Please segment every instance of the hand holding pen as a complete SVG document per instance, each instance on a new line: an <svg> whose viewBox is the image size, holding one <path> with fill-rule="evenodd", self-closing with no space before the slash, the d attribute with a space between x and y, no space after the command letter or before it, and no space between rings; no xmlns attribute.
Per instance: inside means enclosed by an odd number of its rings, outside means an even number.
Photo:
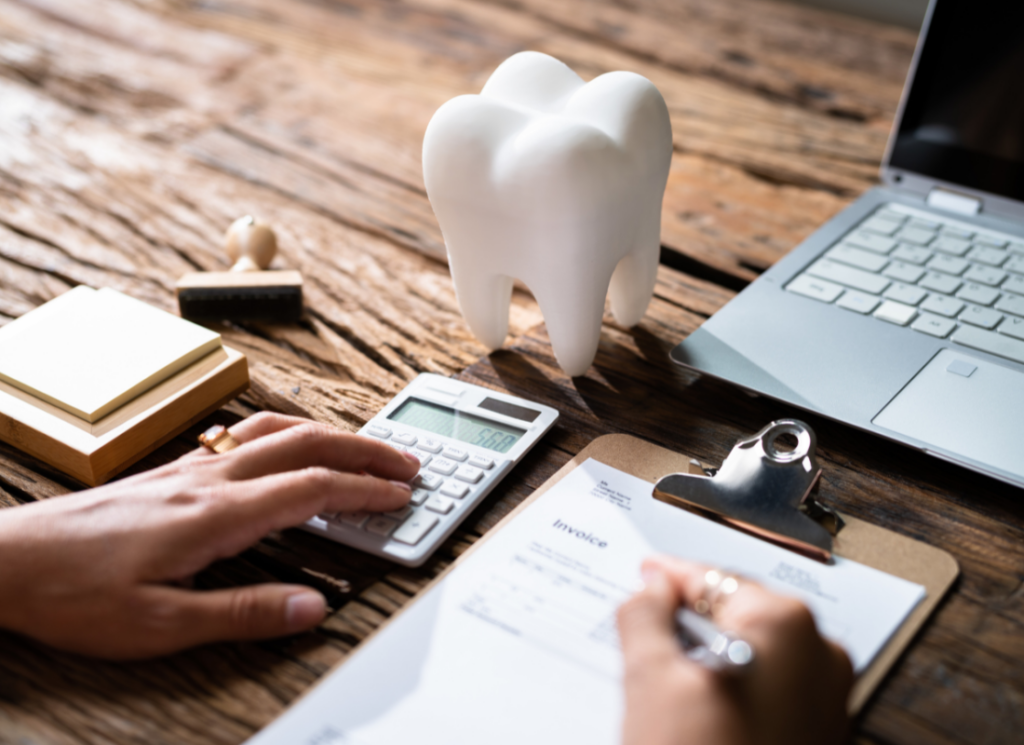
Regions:
<svg viewBox="0 0 1024 745"><path fill-rule="evenodd" d="M643 563L644 588L620 608L618 620L624 658L625 716L623 738L625 745L647 745L785 743L793 745L844 742L847 728L846 702L853 680L851 665L843 649L821 637L809 612L800 601L775 595L755 583L720 573L709 574L709 568L667 557L655 557ZM692 660L687 650L718 648L715 661L702 651L703 662Z"/></svg>

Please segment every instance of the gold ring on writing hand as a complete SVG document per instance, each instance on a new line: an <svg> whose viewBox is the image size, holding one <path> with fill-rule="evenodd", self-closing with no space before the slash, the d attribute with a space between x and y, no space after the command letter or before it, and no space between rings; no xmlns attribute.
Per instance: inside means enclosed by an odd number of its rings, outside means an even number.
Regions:
<svg viewBox="0 0 1024 745"><path fill-rule="evenodd" d="M694 603L694 610L703 615L712 616L719 610L726 599L738 590L740 581L737 575L723 572L717 569L711 569L706 572L704 579L704 586L700 598Z"/></svg>
<svg viewBox="0 0 1024 745"><path fill-rule="evenodd" d="M223 453L238 447L240 444L229 432L223 425L214 425L201 434L198 438L199 444L215 453Z"/></svg>

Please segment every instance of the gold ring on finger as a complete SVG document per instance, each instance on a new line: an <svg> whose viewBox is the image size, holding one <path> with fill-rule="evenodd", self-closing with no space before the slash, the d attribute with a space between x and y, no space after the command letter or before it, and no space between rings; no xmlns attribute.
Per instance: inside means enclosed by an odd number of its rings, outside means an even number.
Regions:
<svg viewBox="0 0 1024 745"><path fill-rule="evenodd" d="M716 569L709 569L704 576L704 586L700 598L694 603L694 611L706 616L713 616L718 612L725 601L739 589L741 579L736 575Z"/></svg>
<svg viewBox="0 0 1024 745"><path fill-rule="evenodd" d="M238 447L240 444L223 425L218 424L211 427L201 434L198 438L199 444L215 453L223 453Z"/></svg>

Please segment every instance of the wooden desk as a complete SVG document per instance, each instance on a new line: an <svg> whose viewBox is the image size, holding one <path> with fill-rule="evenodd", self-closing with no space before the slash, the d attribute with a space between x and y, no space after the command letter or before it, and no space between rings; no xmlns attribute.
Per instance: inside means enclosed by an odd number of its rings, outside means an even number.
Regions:
<svg viewBox="0 0 1024 745"><path fill-rule="evenodd" d="M304 271L308 312L301 325L223 327L227 341L250 356L253 390L212 419L227 423L263 408L298 414L354 431L420 370L451 374L536 398L565 412L560 424L422 571L404 570L291 530L201 575L204 587L278 577L319 587L337 609L316 633L264 644L221 644L145 664L104 664L61 653L0 633L0 741L24 743L238 743L269 721L437 572L597 434L626 431L717 463L742 435L791 410L673 370L666 352L742 287L873 181L914 44L913 33L762 0L636 0L632 2L412 0L186 2L167 0L3 0L0 4L0 315L11 319L79 283L111 287L172 310L174 281L188 270L225 268L219 235L239 215L254 212L278 227L284 265ZM584 378L568 381L555 366L536 305L525 291L515 293L509 349L486 358L460 319L444 260L442 239L424 194L419 161L422 133L433 110L453 95L477 91L500 60L524 48L553 53L587 77L618 68L646 74L662 90L672 111L676 150L664 207L663 238L672 267L664 267L646 320L631 330L606 323L597 362ZM858 721L859 742L1017 743L1024 728L1024 509L1021 491L813 417L825 472L822 496L845 511L948 549L961 563L963 578ZM0 448L0 499L7 505L65 494L76 485L13 450ZM140 468L166 461L192 448L199 426L150 457Z"/></svg>

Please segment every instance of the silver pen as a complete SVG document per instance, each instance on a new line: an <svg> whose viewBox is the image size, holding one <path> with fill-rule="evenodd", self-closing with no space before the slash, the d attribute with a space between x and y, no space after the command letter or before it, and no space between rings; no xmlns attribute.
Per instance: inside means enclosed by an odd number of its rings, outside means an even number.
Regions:
<svg viewBox="0 0 1024 745"><path fill-rule="evenodd" d="M727 673L743 673L749 668L754 658L754 652L749 643L730 633L722 631L711 618L700 614L688 608L683 607L676 612L677 634L687 657L707 668L715 671Z"/></svg>

